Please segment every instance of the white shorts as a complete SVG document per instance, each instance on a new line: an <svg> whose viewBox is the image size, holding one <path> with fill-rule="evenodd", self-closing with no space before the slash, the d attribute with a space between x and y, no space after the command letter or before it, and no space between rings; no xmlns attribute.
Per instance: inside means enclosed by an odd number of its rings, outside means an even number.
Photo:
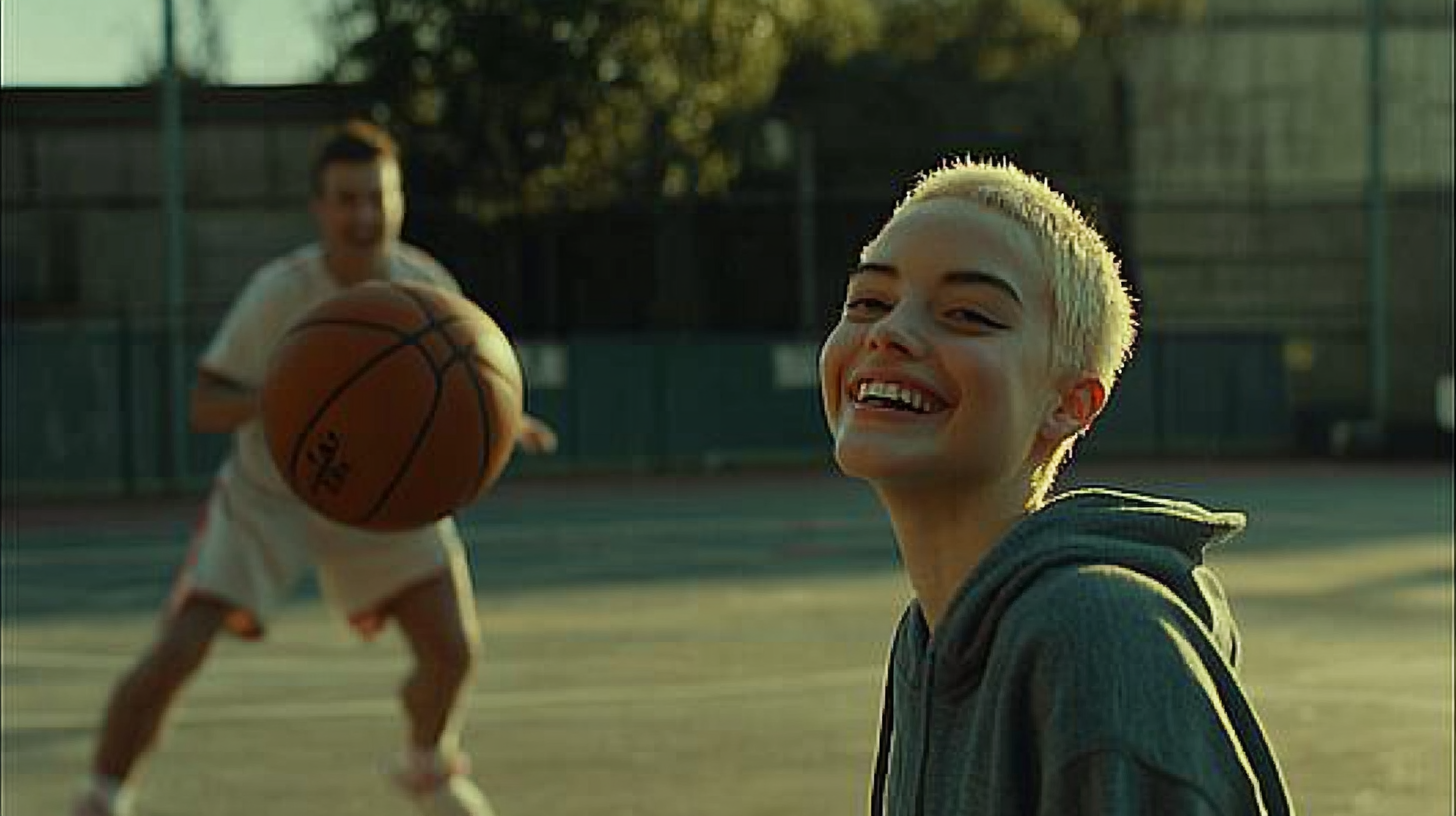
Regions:
<svg viewBox="0 0 1456 816"><path fill-rule="evenodd" d="M346 527L316 513L291 495L274 493L254 485L228 462L217 477L172 596L172 610L194 596L218 600L233 608L226 624L230 632L249 639L261 638L268 621L310 568L315 568L326 604L365 638L374 637L385 625L384 606L403 591L446 572L468 594L470 585L467 562L456 524L449 518L425 527L402 532L378 533Z"/></svg>

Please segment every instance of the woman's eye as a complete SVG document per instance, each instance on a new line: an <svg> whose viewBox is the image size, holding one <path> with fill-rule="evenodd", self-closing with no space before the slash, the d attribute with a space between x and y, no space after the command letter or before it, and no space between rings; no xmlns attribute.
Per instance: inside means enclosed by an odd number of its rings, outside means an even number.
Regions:
<svg viewBox="0 0 1456 816"><path fill-rule="evenodd" d="M882 313L890 310L892 306L888 302L879 298L866 296L849 298L844 305L844 311L848 314Z"/></svg>
<svg viewBox="0 0 1456 816"><path fill-rule="evenodd" d="M1000 322L975 309L959 308L950 310L945 314L956 322L975 324L997 329L1005 329L1010 328L1005 324Z"/></svg>

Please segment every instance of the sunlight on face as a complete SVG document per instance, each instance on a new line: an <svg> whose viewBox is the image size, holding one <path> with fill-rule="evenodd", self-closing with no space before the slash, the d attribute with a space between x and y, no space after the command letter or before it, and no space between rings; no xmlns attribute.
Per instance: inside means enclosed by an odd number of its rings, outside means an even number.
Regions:
<svg viewBox="0 0 1456 816"><path fill-rule="evenodd" d="M874 482L953 482L999 480L1030 470L1041 421L1056 403L1049 363L1050 298L1037 253L1026 230L1007 217L959 199L934 199L902 209L863 251L860 264L850 277L840 321L823 344L820 362L823 405L842 470Z"/></svg>

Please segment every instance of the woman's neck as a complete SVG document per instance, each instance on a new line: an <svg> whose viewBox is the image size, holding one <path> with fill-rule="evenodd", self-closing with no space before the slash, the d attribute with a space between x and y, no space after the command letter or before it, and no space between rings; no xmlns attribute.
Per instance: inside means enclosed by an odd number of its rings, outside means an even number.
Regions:
<svg viewBox="0 0 1456 816"><path fill-rule="evenodd" d="M1010 484L980 486L977 490L955 489L926 489L925 485L904 487L876 485L881 501L888 510L908 577L932 634L956 594L975 568L1010 528L1026 515L1027 488L1023 483L1018 490Z"/></svg>

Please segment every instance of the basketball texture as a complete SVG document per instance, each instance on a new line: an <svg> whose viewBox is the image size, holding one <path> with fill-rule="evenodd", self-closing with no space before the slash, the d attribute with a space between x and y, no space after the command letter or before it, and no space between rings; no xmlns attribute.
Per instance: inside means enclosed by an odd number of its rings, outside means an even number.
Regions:
<svg viewBox="0 0 1456 816"><path fill-rule="evenodd" d="M290 488L307 504L329 519L360 528L387 532L418 527L445 517L479 497L499 476L511 457L523 408L523 376L512 346L495 322L468 299L436 288L412 283L374 282L354 286L314 308L289 330L273 353L261 394L262 419L271 456Z"/></svg>

